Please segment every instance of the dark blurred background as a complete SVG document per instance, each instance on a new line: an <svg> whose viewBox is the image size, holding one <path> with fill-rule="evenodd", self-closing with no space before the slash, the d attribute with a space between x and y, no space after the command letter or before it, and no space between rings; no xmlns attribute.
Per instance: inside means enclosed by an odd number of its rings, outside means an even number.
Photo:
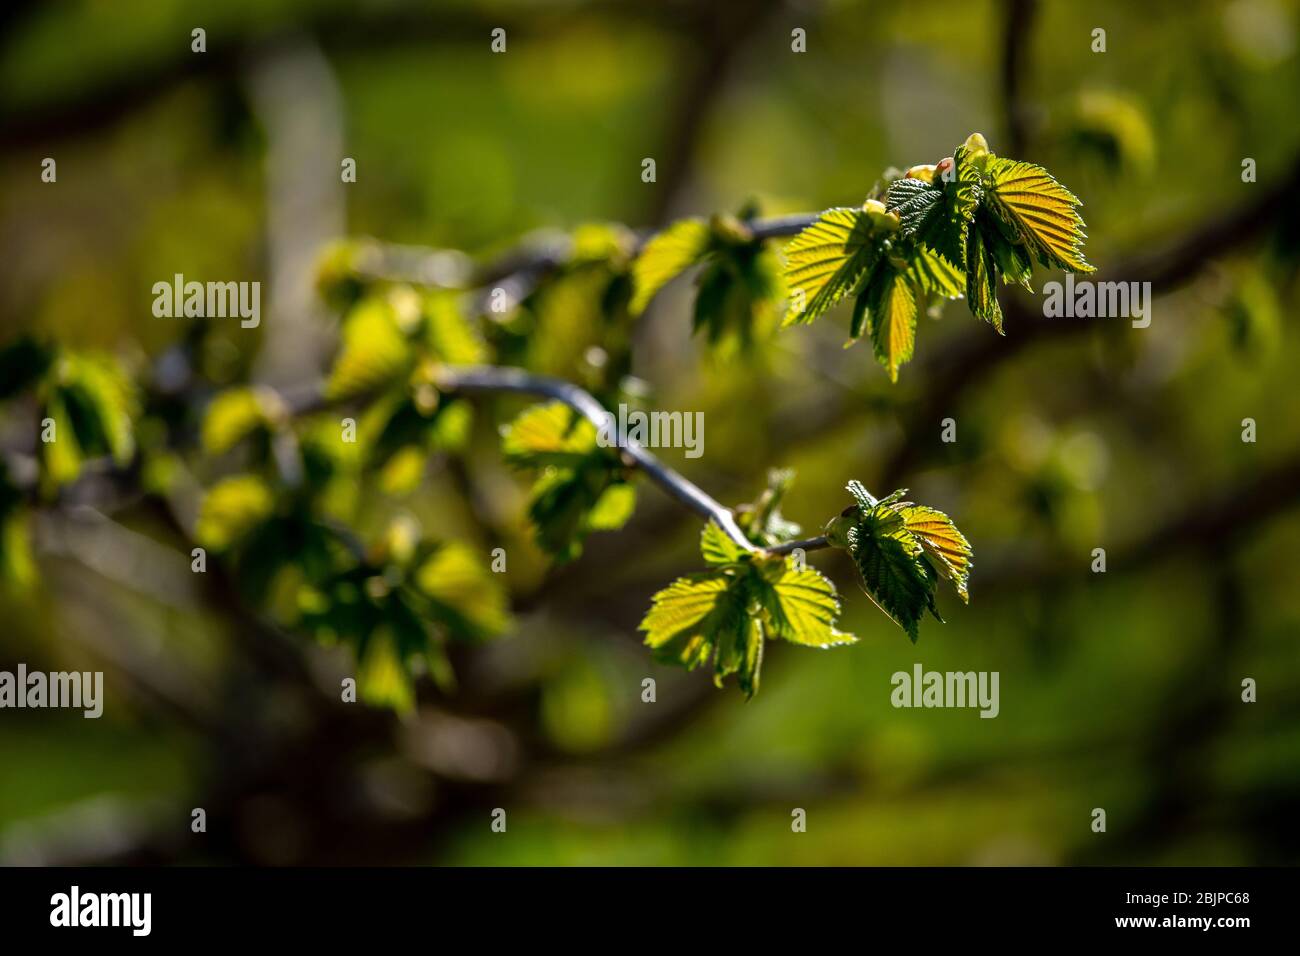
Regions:
<svg viewBox="0 0 1300 956"><path fill-rule="evenodd" d="M30 332L113 353L142 370L166 355L183 326L151 316L151 284L174 274L263 281L261 328L215 323L202 347L205 382L291 385L321 375L334 348L338 318L312 291L321 244L348 235L492 258L538 236L596 221L652 227L757 201L768 215L858 204L885 167L937 162L975 130L999 153L1043 164L1081 197L1098 277L1152 282L1157 295L1149 329L1118 319L1046 320L1033 297L1007 293L1004 340L956 303L918 329L917 356L892 387L864 344L844 351L844 315L768 337L759 362L722 361L689 333L690 283L675 282L636 326L633 369L659 407L705 411L705 457L663 456L724 503L752 500L773 465L798 470L784 512L811 533L847 502L843 483L856 476L879 495L901 486L953 515L976 549L969 608L948 600L915 646L869 604L838 555L810 556L839 585L856 647L824 652L772 646L755 700L651 661L635 629L654 591L697 564L698 522L648 485L626 530L593 537L578 562L552 569L529 542L522 484L501 465L491 415L480 416L465 459L433 461L416 493L362 511L363 535L398 507L481 548L508 547L514 623L504 638L456 654L457 693L425 687L411 718L335 700L347 657L270 626L212 576L190 575L188 548L148 510L73 496L42 507L32 521L39 585L0 596L0 667L105 670L109 705L98 722L67 711L0 711L0 862L140 862L562 864L1242 864L1298 861L1300 776L1300 410L1294 375L1300 348L1285 324L1296 303L1300 3L1284 0L1187 3L513 2L91 1L8 4L0 15L0 342ZM890 675L919 661L928 669L1000 671L1001 714L891 708ZM207 809L208 833L190 833L190 808ZM357 182L339 183L340 158L356 158ZM42 158L57 158L58 184L40 182ZM508 834L490 832L494 807L508 809ZM658 680L658 703L640 702L643 677ZM793 807L808 810L807 833L790 833ZM657 158L657 183L641 182L641 158ZM957 443L938 440L944 417L958 421ZM207 30L207 53L190 52L192 28ZM1258 703L1240 702L1245 677L1258 681ZM1094 807L1107 809L1108 833L1091 832ZM807 53L791 53L792 29L807 30ZM496 27L507 30L507 53L488 48ZM1090 571L1096 547L1107 549L1107 573ZM1258 182L1241 181L1245 157L1257 161ZM1241 441L1244 418L1257 421L1257 442Z"/></svg>

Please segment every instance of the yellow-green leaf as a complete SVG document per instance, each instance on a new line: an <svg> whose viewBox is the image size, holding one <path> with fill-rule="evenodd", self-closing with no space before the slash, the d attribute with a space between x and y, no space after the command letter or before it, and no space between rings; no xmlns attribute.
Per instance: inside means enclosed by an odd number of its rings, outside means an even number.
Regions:
<svg viewBox="0 0 1300 956"><path fill-rule="evenodd" d="M990 322L999 333L1003 334L1001 309L996 294L997 268L992 251L988 247L977 224L972 223L967 231L965 260L966 272L966 295L968 307L975 316Z"/></svg>
<svg viewBox="0 0 1300 956"><path fill-rule="evenodd" d="M792 557L783 561L778 575L768 581L769 587L760 592L774 635L800 645L821 648L856 642L856 636L838 631L834 626L840 611L840 603L833 584L813 568L796 566Z"/></svg>
<svg viewBox="0 0 1300 956"><path fill-rule="evenodd" d="M21 590L31 587L36 577L36 565L32 554L28 515L26 511L14 510L6 514L0 514L0 588L9 585Z"/></svg>
<svg viewBox="0 0 1300 956"><path fill-rule="evenodd" d="M965 285L963 272L941 255L929 248L920 245L913 255L907 271L908 279L919 291L949 299L960 298L964 293Z"/></svg>
<svg viewBox="0 0 1300 956"><path fill-rule="evenodd" d="M572 467L587 459L597 447L597 430L589 421L560 401L531 406L516 417L512 423L503 429L502 452L507 461L514 466L536 468L546 466Z"/></svg>
<svg viewBox="0 0 1300 956"><path fill-rule="evenodd" d="M264 480L253 475L238 475L223 479L211 488L205 496L201 505L195 531L196 537L201 544L214 550L221 550L230 546L271 514L274 504L272 492Z"/></svg>
<svg viewBox="0 0 1300 956"><path fill-rule="evenodd" d="M876 255L876 246L872 238L873 219L862 210L842 207L829 209L793 239L784 250L786 262L785 279L793 304L786 318L786 324L810 323L823 314L853 289Z"/></svg>
<svg viewBox="0 0 1300 956"><path fill-rule="evenodd" d="M1007 225L1044 266L1080 273L1089 273L1095 270L1083 257L1084 223L1078 212L1080 201L1041 167L1031 163L991 157L985 171L985 197L990 207Z"/></svg>
<svg viewBox="0 0 1300 956"><path fill-rule="evenodd" d="M715 521L710 520L705 525L701 533L700 548L704 560L711 565L723 565L738 563L747 552L728 536Z"/></svg>
<svg viewBox="0 0 1300 956"><path fill-rule="evenodd" d="M390 708L398 712L409 712L414 705L414 685L408 670L398 651L396 641L387 627L382 627L370 637L358 666L357 687L359 696L368 703L377 706Z"/></svg>
<svg viewBox="0 0 1300 956"><path fill-rule="evenodd" d="M592 507L587 518L587 528L592 531L615 531L621 529L634 513L636 501L636 490L633 484L618 482L607 487L601 494Z"/></svg>
<svg viewBox="0 0 1300 956"><path fill-rule="evenodd" d="M211 455L221 455L259 428L269 427L279 413L280 402L273 391L251 387L238 387L218 394L209 404L203 421L201 439L204 450Z"/></svg>
<svg viewBox="0 0 1300 956"><path fill-rule="evenodd" d="M709 250L712 243L712 233L708 224L701 219L686 219L674 223L648 241L632 265L634 292L629 311L634 315L640 314L658 292L674 278L700 261Z"/></svg>
<svg viewBox="0 0 1300 956"><path fill-rule="evenodd" d="M891 270L882 280L882 285L874 297L874 303L870 311L871 337L876 358L888 371L891 381L897 381L899 366L911 359L914 350L917 309L915 297L911 287L900 274Z"/></svg>
<svg viewBox="0 0 1300 956"><path fill-rule="evenodd" d="M413 356L407 340L397 323L391 305L383 300L371 299L360 304L345 320L342 327L342 344L327 382L326 395L331 399L355 397L396 382L407 368Z"/></svg>
<svg viewBox="0 0 1300 956"><path fill-rule="evenodd" d="M505 595L496 577L488 568L486 559L467 545L459 542L449 542L442 545L422 563L415 573L414 582L421 592L457 615L470 626L476 636L494 636L504 631L508 624Z"/></svg>
<svg viewBox="0 0 1300 956"><path fill-rule="evenodd" d="M719 635L734 631L734 618L743 616L743 612L731 591L731 579L718 572L680 578L654 596L652 605L640 625L640 629L646 632L645 644L656 650L660 658L682 664L691 669L707 660Z"/></svg>
<svg viewBox="0 0 1300 956"><path fill-rule="evenodd" d="M969 602L968 582L972 564L973 552L970 544L948 515L932 507L910 504L898 509L903 519L905 528L919 541L926 554L935 560L941 573L952 582L956 591L964 602Z"/></svg>
<svg viewBox="0 0 1300 956"><path fill-rule="evenodd" d="M431 350L441 361L451 364L478 364L487 359L487 349L482 339L461 308L459 295L443 290L427 293L424 300L425 336Z"/></svg>
<svg viewBox="0 0 1300 956"><path fill-rule="evenodd" d="M56 488L75 480L80 473L83 457L72 421L57 390L48 400L44 414L50 421L49 426L42 422L42 443L41 447L45 478ZM48 433L53 440L44 441L47 427L51 429Z"/></svg>
<svg viewBox="0 0 1300 956"><path fill-rule="evenodd" d="M877 606L906 632L914 644L919 636L919 623L927 607L936 614L933 598L936 581L935 572L924 556L922 546L906 529L901 515L887 507L878 506L867 513L849 533L849 550L859 571L863 589Z"/></svg>

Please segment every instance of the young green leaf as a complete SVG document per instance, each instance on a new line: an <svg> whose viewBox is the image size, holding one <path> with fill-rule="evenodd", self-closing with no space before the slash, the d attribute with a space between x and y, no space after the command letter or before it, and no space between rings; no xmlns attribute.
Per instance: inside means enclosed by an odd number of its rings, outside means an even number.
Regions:
<svg viewBox="0 0 1300 956"><path fill-rule="evenodd" d="M679 578L652 598L652 605L639 626L646 633L645 644L654 649L656 658L692 669L708 660L718 641L741 634L744 615L743 599L737 588L733 594L734 579L719 570Z"/></svg>
<svg viewBox="0 0 1300 956"><path fill-rule="evenodd" d="M507 462L515 467L528 468L540 468L548 466L573 467L582 464L598 449L596 428L585 418L561 402L556 401L529 407L502 430L502 452Z"/></svg>
<svg viewBox="0 0 1300 956"><path fill-rule="evenodd" d="M254 432L271 428L284 414L282 404L273 391L251 387L240 387L230 389L215 396L208 407L203 420L201 442L205 452L215 456L223 454Z"/></svg>
<svg viewBox="0 0 1300 956"><path fill-rule="evenodd" d="M941 511L904 500L907 491L900 489L878 500L857 481L850 481L847 488L857 504L827 523L826 533L831 545L847 549L859 572L863 588L876 605L909 634L914 643L918 639L920 619L927 609L942 622L934 599L938 575L929 558L933 558L964 601L968 601L967 585L972 559L972 548L950 519Z"/></svg>
<svg viewBox="0 0 1300 956"><path fill-rule="evenodd" d="M748 697L757 692L765 638L772 635L802 646L825 648L854 642L856 638L834 627L841 607L834 585L817 571L797 564L793 557L779 557L748 551L732 540L712 521L703 529L699 548L711 570L682 578L656 594L640 628L659 659L693 668L714 658L714 681L718 686L733 673Z"/></svg>
<svg viewBox="0 0 1300 956"><path fill-rule="evenodd" d="M968 584L972 563L973 552L967 539L956 527L949 516L935 508L907 503L896 508L903 519L905 529L917 539L927 554L933 558L939 569L953 584L956 591L963 601L969 603Z"/></svg>
<svg viewBox="0 0 1300 956"><path fill-rule="evenodd" d="M271 489L263 479L253 475L236 475L221 480L208 491L201 504L195 530L195 538L203 545L215 551L227 548L245 536L257 525L270 515L274 507L274 499Z"/></svg>
<svg viewBox="0 0 1300 956"><path fill-rule="evenodd" d="M948 259L923 246L916 249L912 254L906 275L908 280L918 292L947 299L955 299L963 296L965 287L964 276L960 268L950 263Z"/></svg>
<svg viewBox="0 0 1300 956"><path fill-rule="evenodd" d="M713 233L708 223L700 219L685 219L674 223L648 241L633 263L632 274L634 292L629 311L634 315L641 314L655 295L667 284L687 269L701 261L713 244Z"/></svg>
<svg viewBox="0 0 1300 956"><path fill-rule="evenodd" d="M505 596L483 558L466 544L452 541L438 545L420 561L414 573L413 582L418 590L437 604L435 611L451 625L457 636L474 637L493 637L504 631L508 624Z"/></svg>
<svg viewBox="0 0 1300 956"><path fill-rule="evenodd" d="M964 192L960 208L957 185L941 180L937 183L909 176L895 181L889 185L885 198L886 208L900 217L899 238L914 244L917 249L928 249L945 261L949 267L959 275L963 262L963 239L969 219Z"/></svg>
<svg viewBox="0 0 1300 956"><path fill-rule="evenodd" d="M705 524L701 534L700 549L705 562L710 565L726 565L738 563L748 553L729 537L716 522L711 520Z"/></svg>
<svg viewBox="0 0 1300 956"><path fill-rule="evenodd" d="M446 290L435 290L424 294L423 301L424 336L431 354L439 360L449 364L474 364L484 362L487 357L487 349L482 339L461 308L460 299L457 295Z"/></svg>
<svg viewBox="0 0 1300 956"><path fill-rule="evenodd" d="M943 189L930 182L917 178L905 177L893 181L887 188L885 201L886 209L896 213L900 220L899 237L907 240L923 241L926 233L933 229L946 215Z"/></svg>
<svg viewBox="0 0 1300 956"><path fill-rule="evenodd" d="M76 480L80 473L83 456L72 421L59 390L54 390L45 403L44 416L53 423L53 440L41 444L40 448L43 476L55 489Z"/></svg>
<svg viewBox="0 0 1300 956"><path fill-rule="evenodd" d="M899 366L911 359L914 350L917 313L917 304L913 289L900 273L890 270L870 295L869 323L875 357L887 371L892 382L897 382Z"/></svg>
<svg viewBox="0 0 1300 956"><path fill-rule="evenodd" d="M387 301L375 298L361 302L343 322L341 346L326 384L326 396L331 399L352 398L396 382L408 368L413 358L413 352Z"/></svg>
<svg viewBox="0 0 1300 956"><path fill-rule="evenodd" d="M635 489L624 480L624 470L615 448L600 447L597 430L590 422L560 402L553 402L528 408L503 430L503 451L507 461L516 467L542 470L530 493L529 515L539 546L562 561L572 560L581 553L583 538L592 531L618 530L630 517L635 506Z"/></svg>
<svg viewBox="0 0 1300 956"><path fill-rule="evenodd" d="M876 498L868 491L862 483L856 480L852 480L845 486L854 499L857 505L864 513L875 507L878 502Z"/></svg>
<svg viewBox="0 0 1300 956"><path fill-rule="evenodd" d="M966 300L971 311L975 316L991 323L999 334L1003 334L1001 309L996 295L998 270L993 254L984 241L983 230L973 226L967 230L965 259L966 277Z"/></svg>
<svg viewBox="0 0 1300 956"><path fill-rule="evenodd" d="M984 196L988 207L1014 230L1016 236L1045 268L1058 268L1079 273L1088 273L1095 270L1083 257L1084 223L1077 211L1081 201L1038 165L991 156L986 166Z"/></svg>
<svg viewBox="0 0 1300 956"><path fill-rule="evenodd" d="M938 616L934 603L936 577L919 544L906 530L901 517L891 509L878 507L864 516L849 534L850 552L859 571L863 588L876 605L901 627L915 644L919 636L919 623L927 607Z"/></svg>
<svg viewBox="0 0 1300 956"><path fill-rule="evenodd" d="M371 636L367 642L357 669L357 688L359 697L374 706L390 708L400 713L407 713L413 708L415 698L413 681L405 661L398 648L397 641L388 628L384 627Z"/></svg>
<svg viewBox="0 0 1300 956"><path fill-rule="evenodd" d="M786 324L811 323L853 290L878 253L873 234L874 220L862 209L832 207L796 236L785 248L786 267L785 281L796 301L802 303L802 310L794 309L787 315Z"/></svg>
<svg viewBox="0 0 1300 956"><path fill-rule="evenodd" d="M135 387L122 369L109 356L87 352L64 352L49 367L40 391L44 397L45 413L54 423L53 441L42 442L43 486L57 488L74 480L79 476L83 462L90 457L107 454L120 466L127 464L135 453L132 421L138 405Z"/></svg>
<svg viewBox="0 0 1300 956"><path fill-rule="evenodd" d="M0 459L0 593L16 590L20 592L34 585L36 574L36 565L32 554L28 511L24 506L24 494L11 480L7 465Z"/></svg>
<svg viewBox="0 0 1300 956"><path fill-rule="evenodd" d="M763 573L764 587L759 589L759 595L773 634L792 643L811 647L824 648L856 642L856 637L838 630L834 626L840 612L840 602L833 584L816 570L806 566L797 568L792 560L787 559L774 563L774 568Z"/></svg>
<svg viewBox="0 0 1300 956"><path fill-rule="evenodd" d="M758 336L772 326L778 302L784 291L777 256L761 240L742 243L718 243L706 259L706 265L699 279L693 315L693 332L704 332L710 345L717 346L730 336L742 350L750 348Z"/></svg>
<svg viewBox="0 0 1300 956"><path fill-rule="evenodd" d="M636 489L634 485L622 482L615 482L607 486L600 494L591 508L586 521L587 529L591 531L617 531L625 525L635 511L636 501Z"/></svg>

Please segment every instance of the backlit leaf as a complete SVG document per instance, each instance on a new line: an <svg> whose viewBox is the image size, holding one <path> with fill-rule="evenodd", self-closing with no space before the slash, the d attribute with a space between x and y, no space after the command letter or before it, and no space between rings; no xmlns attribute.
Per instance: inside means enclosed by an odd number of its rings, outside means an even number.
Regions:
<svg viewBox="0 0 1300 956"><path fill-rule="evenodd" d="M412 360L412 352L405 336L399 327L388 302L376 298L361 303L343 322L341 346L326 384L326 395L331 399L356 397L394 383L400 379Z"/></svg>
<svg viewBox="0 0 1300 956"><path fill-rule="evenodd" d="M476 364L486 361L487 349L482 339L462 309L457 295L441 290L425 294L423 305L425 337L431 351L438 359L449 364Z"/></svg>
<svg viewBox="0 0 1300 956"><path fill-rule="evenodd" d="M834 585L811 566L797 567L791 558L781 562L779 572L767 581L768 586L759 591L773 634L785 640L805 646L823 648L855 642L855 636L837 630L834 625L840 611L840 603Z"/></svg>
<svg viewBox="0 0 1300 956"><path fill-rule="evenodd" d="M500 634L508 625L505 595L497 579L502 576L491 573L486 557L461 542L448 542L438 546L419 566L414 573L414 582L419 591L444 608L456 626L457 636L488 637Z"/></svg>
<svg viewBox="0 0 1300 956"><path fill-rule="evenodd" d="M939 510L921 505L909 504L898 509L903 519L905 528L918 540L928 556L933 559L940 572L952 582L956 591L964 602L969 602L968 583L973 554L969 542L957 528L949 516Z"/></svg>
<svg viewBox="0 0 1300 956"><path fill-rule="evenodd" d="M715 521L708 521L701 532L700 549L705 562L711 565L724 565L737 563L748 553L729 537Z"/></svg>
<svg viewBox="0 0 1300 956"><path fill-rule="evenodd" d="M850 552L859 571L863 588L876 605L908 634L913 643L919 638L919 621L927 608L938 616L934 604L936 574L924 556L921 546L906 529L901 516L887 507L872 509L849 534Z"/></svg>
<svg viewBox="0 0 1300 956"><path fill-rule="evenodd" d="M869 322L875 357L886 369L892 381L897 381L899 366L911 359L914 350L917 313L917 304L912 288L899 274L891 270L882 280L879 288L873 291L869 308Z"/></svg>
<svg viewBox="0 0 1300 956"><path fill-rule="evenodd" d="M269 427L279 411L275 394L266 390L249 387L241 387L227 390L215 396L208 406L203 420L201 441L204 449L209 455L221 455L258 429Z"/></svg>
<svg viewBox="0 0 1300 956"><path fill-rule="evenodd" d="M987 165L985 199L991 209L1015 231L1016 236L1034 255L1043 266L1087 274L1095 269L1083 259L1084 223L1078 212L1080 201L1041 167L1031 163L992 157Z"/></svg>
<svg viewBox="0 0 1300 956"><path fill-rule="evenodd" d="M652 597L652 605L640 624L640 629L646 633L645 642L661 660L677 663L692 669L708 660L718 640L736 636L744 619L744 608L740 596L732 593L733 579L721 572L708 572L680 578Z"/></svg>
<svg viewBox="0 0 1300 956"><path fill-rule="evenodd" d="M629 309L632 315L639 315L659 291L682 272L699 262L709 250L713 240L709 223L699 219L685 219L674 223L648 241L633 263L632 272L634 291Z"/></svg>
<svg viewBox="0 0 1300 956"><path fill-rule="evenodd" d="M966 300L972 314L991 323L998 332L1002 334L1002 314L996 293L997 266L992 253L984 242L983 234L979 228L972 227L967 231L966 254Z"/></svg>
<svg viewBox="0 0 1300 956"><path fill-rule="evenodd" d="M503 430L502 452L508 462L517 467L534 468L548 466L572 467L586 460L597 448L597 430L588 420L560 401L531 406L518 416Z"/></svg>
<svg viewBox="0 0 1300 956"><path fill-rule="evenodd" d="M795 302L785 324L810 323L823 314L854 288L877 254L877 247L872 237L873 221L862 209L834 208L825 212L813 223L797 235L785 248L785 281Z"/></svg>
<svg viewBox="0 0 1300 956"><path fill-rule="evenodd" d="M632 484L620 482L609 485L600 495L590 510L587 519L587 528L592 531L615 531L621 529L631 517L634 512L636 503L636 488Z"/></svg>
<svg viewBox="0 0 1300 956"><path fill-rule="evenodd" d="M271 514L274 506L274 499L270 488L262 479L252 475L236 475L221 480L208 491L201 504L194 534L200 543L214 550L220 550L228 547L240 539Z"/></svg>
<svg viewBox="0 0 1300 956"><path fill-rule="evenodd" d="M936 252L926 247L919 247L911 258L906 275L915 288L921 292L948 299L954 299L963 296L965 288L964 277L962 271Z"/></svg>
<svg viewBox="0 0 1300 956"><path fill-rule="evenodd" d="M415 699L413 681L395 639L386 626L373 634L367 642L357 669L357 683L358 697L375 706L388 707L400 713L408 712L413 708Z"/></svg>

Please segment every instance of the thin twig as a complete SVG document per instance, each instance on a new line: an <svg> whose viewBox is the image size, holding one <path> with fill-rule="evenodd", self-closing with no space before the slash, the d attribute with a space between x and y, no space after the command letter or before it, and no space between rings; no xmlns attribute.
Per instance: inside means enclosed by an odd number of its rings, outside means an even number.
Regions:
<svg viewBox="0 0 1300 956"><path fill-rule="evenodd" d="M437 375L438 388L452 392L503 392L534 395L559 401L580 414L598 429L606 429L615 438L626 462L637 467L678 502L705 519L714 521L735 544L750 552L788 553L797 545L807 550L828 547L828 542L822 538L766 549L755 546L738 526L732 511L718 502L693 483L663 463L642 445L619 434L613 426L612 415L589 393L573 383L550 377L534 375L518 368L490 366L444 367Z"/></svg>
<svg viewBox="0 0 1300 956"><path fill-rule="evenodd" d="M777 555L790 554L798 550L805 551L826 549L832 546L825 535L820 535L815 537L787 542L766 549L769 553Z"/></svg>

